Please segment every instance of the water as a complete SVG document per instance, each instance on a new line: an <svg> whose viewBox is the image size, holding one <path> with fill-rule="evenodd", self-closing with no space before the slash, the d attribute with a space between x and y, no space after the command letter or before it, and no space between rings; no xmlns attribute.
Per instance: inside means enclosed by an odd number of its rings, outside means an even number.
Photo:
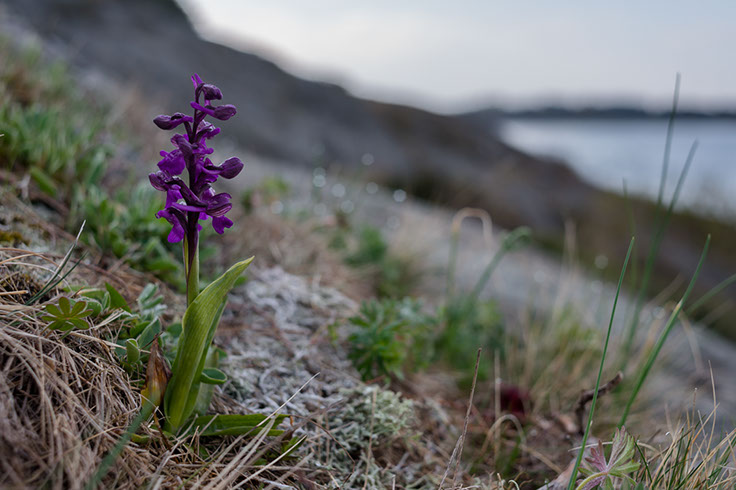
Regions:
<svg viewBox="0 0 736 490"><path fill-rule="evenodd" d="M501 137L510 144L535 155L551 156L564 160L584 178L594 184L621 193L624 180L630 193L643 195L656 200L661 175L667 120L509 120L501 128ZM680 198L681 207L732 217L736 215L736 121L724 120L675 121L675 126L665 198L671 196L693 140L698 140L698 147Z"/></svg>

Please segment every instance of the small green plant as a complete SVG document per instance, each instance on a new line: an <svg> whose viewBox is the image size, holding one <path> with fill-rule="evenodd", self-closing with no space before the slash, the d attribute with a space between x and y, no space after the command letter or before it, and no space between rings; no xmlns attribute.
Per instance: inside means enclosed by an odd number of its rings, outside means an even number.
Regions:
<svg viewBox="0 0 736 490"><path fill-rule="evenodd" d="M345 261L348 265L358 268L366 268L373 273L376 294L383 298L401 298L409 295L419 278L416 266L410 258L397 255L390 252L389 247L380 229L370 226L364 226L356 235L354 248L346 254ZM350 250L352 228L348 227L337 230L330 243L333 248Z"/></svg>
<svg viewBox="0 0 736 490"><path fill-rule="evenodd" d="M424 368L432 357L433 335L437 325L436 317L422 313L422 303L409 297L402 300L385 299L380 301L363 302L359 314L348 321L356 328L349 336L350 348L349 357L365 381L382 375L402 379L406 370Z"/></svg>
<svg viewBox="0 0 736 490"><path fill-rule="evenodd" d="M459 293L455 291L454 279L459 239L460 223L454 224L451 238L446 289L447 293L446 302L440 313L443 323L442 331L436 339L438 357L444 360L467 376L471 376L474 369L475 353L479 347L494 354L503 355L505 334L501 316L494 301L480 299L482 293L504 256L527 245L530 241L530 230L524 227L518 228L505 235L499 249L481 272L473 288L468 292ZM478 379L485 380L490 372L492 359L487 357L482 360L478 373Z"/></svg>
<svg viewBox="0 0 736 490"><path fill-rule="evenodd" d="M91 325L87 322L86 318L93 314L93 310L88 307L88 303L82 300L76 301L63 296L59 300L57 305L51 304L46 306L44 311L46 315L42 316L42 320L50 322L48 326L49 330L57 330L67 332L76 329L88 329Z"/></svg>
<svg viewBox="0 0 736 490"><path fill-rule="evenodd" d="M358 244L357 249L348 255L345 260L347 264L354 266L362 266L380 263L386 257L388 250L388 245L379 229L371 226L366 226L359 231L358 236Z"/></svg>
<svg viewBox="0 0 736 490"><path fill-rule="evenodd" d="M606 460L603 444L600 440L597 447L591 449L591 456L585 459L587 464L581 467L581 471L588 476L577 485L577 490L591 490L598 487L607 490L613 490L615 479L625 480L634 485L636 481L629 475L639 470L640 464L634 461L636 443L632 437L626 433L625 429L618 429L614 436L610 456Z"/></svg>
<svg viewBox="0 0 736 490"><path fill-rule="evenodd" d="M440 312L440 317L444 320L441 332L437 335L435 340L437 357L467 376L471 376L474 370L475 360L472 356L481 346L485 351L504 356L506 334L503 320L496 302L492 300L475 301L471 302L468 297L457 296L453 302L445 306ZM490 372L492 359L488 356L481 360L478 377L482 380L486 379Z"/></svg>

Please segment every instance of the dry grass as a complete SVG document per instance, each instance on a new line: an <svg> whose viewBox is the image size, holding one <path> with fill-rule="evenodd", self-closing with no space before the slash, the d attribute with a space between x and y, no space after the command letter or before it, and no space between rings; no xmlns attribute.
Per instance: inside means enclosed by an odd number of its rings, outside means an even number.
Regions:
<svg viewBox="0 0 736 490"><path fill-rule="evenodd" d="M5 249L0 255L2 262L0 273L4 283L4 293L0 298L0 437L0 459L3 469L0 485L22 487L79 488L96 468L95 462L114 444L118 432L123 430L138 408L139 396L131 387L126 373L114 358L109 343L103 339L101 329L95 328L82 332L74 332L62 339L62 333L48 331L38 316L42 306L26 306L17 301L38 286L33 269L48 268L48 257L38 255L30 256ZM113 471L112 477L135 488L143 482L143 473L149 470L150 459L146 451L128 450ZM13 292L10 281L18 288Z"/></svg>
<svg viewBox="0 0 736 490"><path fill-rule="evenodd" d="M39 316L44 304L27 306L21 301L36 291L55 267L55 256L12 249L0 249L0 438L0 488L82 488L104 457L140 410L140 392L113 354L116 323L104 321L84 331L73 331L67 335L49 330ZM280 479L294 470L287 465L255 465L276 440L263 438L222 438L213 442L190 437L165 442L154 426L144 425L137 433L149 439L145 444L128 444L102 484L106 488L167 488L181 485L205 488L231 488L236 483L243 485L269 478ZM219 395L213 405L218 413L242 413L245 409L230 398ZM86 266L81 266L68 278L76 284L98 285L94 282L84 280ZM47 297L45 301L55 303L61 291L54 290ZM130 289L137 291L142 285L128 282ZM210 454L206 459L198 450L201 446ZM138 275L119 271L129 279Z"/></svg>
<svg viewBox="0 0 736 490"><path fill-rule="evenodd" d="M262 210L247 214L239 207L234 207L231 212L236 225L232 232L221 236L222 252L217 259L223 266L243 256L255 255L255 266L266 267L278 266L290 273L312 278L321 283L338 289L353 300L360 300L372 296L373 292L370 284L361 273L345 265L341 256L330 249L324 236L313 231L320 224L313 219L300 222L286 219Z"/></svg>

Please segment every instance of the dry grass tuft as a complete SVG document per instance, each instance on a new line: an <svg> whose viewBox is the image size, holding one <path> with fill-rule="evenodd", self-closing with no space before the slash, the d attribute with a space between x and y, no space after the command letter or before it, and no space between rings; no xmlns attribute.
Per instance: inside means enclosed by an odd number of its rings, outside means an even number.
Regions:
<svg viewBox="0 0 736 490"><path fill-rule="evenodd" d="M112 341L117 326L114 321L66 334L47 330L45 322L39 319L44 304L25 305L24 301L40 288L57 267L55 256L13 249L0 249L0 488L82 488L140 410L140 392L114 355ZM278 439L235 437L204 441L192 436L165 442L156 428L145 425L137 431L149 442L128 444L103 482L103 488L128 488L186 486L192 485L204 488L231 488L232 484L262 481L267 476L276 480L289 474L293 469L280 460L267 465L255 465L274 444L281 444ZM245 413L244 407L228 397L217 394L214 403L217 413ZM74 284L99 285L92 281L83 281L95 267L81 264L67 279ZM43 301L54 303L59 299L60 291L52 290ZM128 283L129 291L138 291L143 284ZM146 279L126 271L119 271L128 278Z"/></svg>
<svg viewBox="0 0 736 490"><path fill-rule="evenodd" d="M0 301L0 458L0 486L64 488L79 488L95 469L96 463L114 443L117 435L135 414L139 404L139 396L130 386L127 375L113 356L110 343L101 338L101 330L95 327L83 332L73 332L65 337L59 332L48 331L38 316L43 307L37 305L27 306L21 302L38 284L37 275L32 269L42 267L49 261L48 257L4 252L2 256L0 274L5 285ZM149 472L150 459L145 451L129 450L112 471L113 478L132 487L142 485L144 472ZM11 283L26 289L9 290Z"/></svg>

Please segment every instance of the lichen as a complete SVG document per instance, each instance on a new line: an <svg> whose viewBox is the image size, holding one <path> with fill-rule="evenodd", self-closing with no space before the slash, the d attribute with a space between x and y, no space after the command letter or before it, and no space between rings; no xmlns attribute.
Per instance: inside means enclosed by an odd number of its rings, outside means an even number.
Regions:
<svg viewBox="0 0 736 490"><path fill-rule="evenodd" d="M14 247L16 247L21 244L26 245L30 245L30 240L22 234L16 230L0 230L0 245L4 245Z"/></svg>

